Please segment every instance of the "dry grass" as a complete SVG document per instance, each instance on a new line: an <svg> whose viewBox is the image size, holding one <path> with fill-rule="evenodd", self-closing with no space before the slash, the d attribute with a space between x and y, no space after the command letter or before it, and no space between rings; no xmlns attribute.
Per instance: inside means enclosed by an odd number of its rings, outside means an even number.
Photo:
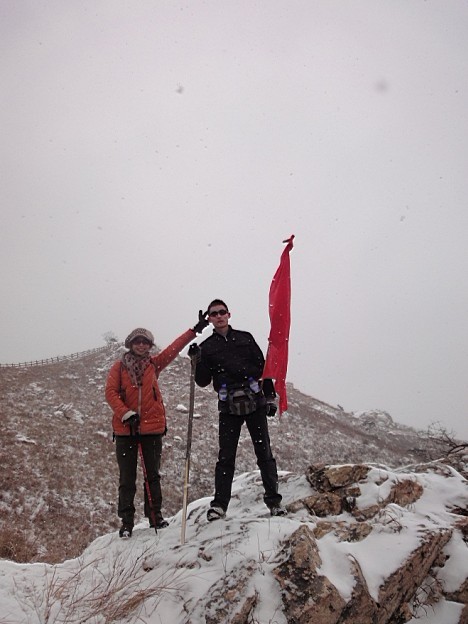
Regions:
<svg viewBox="0 0 468 624"><path fill-rule="evenodd" d="M149 548L129 566L128 554L123 554L112 562L112 566L107 574L97 571L96 561L85 563L79 558L77 571L62 576L58 567L44 568L44 581L31 588L27 598L17 589L18 595L22 595L22 599L37 616L37 620L43 624L78 624L82 622L98 621L104 624L108 624L131 617L137 623L144 608L146 618L150 617L157 607L161 596L169 592L180 598L182 594L184 572L176 568L170 575L158 575L153 569L149 569L142 565L146 557L154 557L153 551Z"/></svg>
<svg viewBox="0 0 468 624"><path fill-rule="evenodd" d="M29 538L25 531L12 527L4 526L0 533L0 558L10 560L19 563L25 563L30 561L36 557L38 553L38 545L36 540Z"/></svg>

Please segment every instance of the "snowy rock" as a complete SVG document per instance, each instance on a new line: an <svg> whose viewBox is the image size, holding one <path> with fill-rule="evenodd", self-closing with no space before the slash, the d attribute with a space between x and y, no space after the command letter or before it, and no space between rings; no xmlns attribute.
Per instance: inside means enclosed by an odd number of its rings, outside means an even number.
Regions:
<svg viewBox="0 0 468 624"><path fill-rule="evenodd" d="M381 410L368 410L370 411L359 412L354 414L361 422L362 426L368 430L370 430L373 428L382 427L386 428L390 427L394 424L392 418L388 412Z"/></svg>
<svg viewBox="0 0 468 624"><path fill-rule="evenodd" d="M389 624L408 622L416 624L466 624L468 589L468 548L466 540L468 500L467 481L447 464L436 462L424 467L393 471L380 465L311 466L304 476L280 472L280 488L288 516L271 518L263 502L260 472L246 472L234 480L232 498L225 521L207 522L206 513L210 498L202 498L188 504L185 544L180 543L181 511L170 520L169 527L155 535L146 522L136 525L131 539L123 542L115 532L96 539L79 558L52 565L0 563L0 601L7 622L42 621L53 611L56 622L100 624L111 612L123 624L152 624L157 611L158 621L185 624L247 624L251 622L286 624ZM324 515L320 520L315 512L313 500ZM350 492L355 504L349 508Z"/></svg>
<svg viewBox="0 0 468 624"><path fill-rule="evenodd" d="M19 434L18 433L15 437L18 442L20 442L28 444L37 445L37 442L23 435Z"/></svg>
<svg viewBox="0 0 468 624"><path fill-rule="evenodd" d="M281 588L284 607L288 622L299 624L307 624L311 622L320 622L320 624L337 624L340 615L346 606L346 602L337 589L328 578L318 571L322 563L316 541L312 532L307 526L301 526L287 539L279 556L284 560L273 572Z"/></svg>

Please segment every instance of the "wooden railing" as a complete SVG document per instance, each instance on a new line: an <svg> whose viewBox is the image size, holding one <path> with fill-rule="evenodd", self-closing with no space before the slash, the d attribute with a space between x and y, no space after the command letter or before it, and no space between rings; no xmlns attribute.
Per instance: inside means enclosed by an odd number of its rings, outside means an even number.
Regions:
<svg viewBox="0 0 468 624"><path fill-rule="evenodd" d="M113 346L115 346L119 343L111 343L104 346L68 355L38 360L27 362L11 364L0 364L0 368L20 368L36 366L47 365L68 360L79 359L88 355L104 351L109 349Z"/></svg>

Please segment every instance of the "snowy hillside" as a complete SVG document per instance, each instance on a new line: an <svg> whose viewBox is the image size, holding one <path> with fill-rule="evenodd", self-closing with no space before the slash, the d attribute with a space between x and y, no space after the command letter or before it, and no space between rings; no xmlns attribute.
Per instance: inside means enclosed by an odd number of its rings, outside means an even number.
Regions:
<svg viewBox="0 0 468 624"><path fill-rule="evenodd" d="M55 565L0 562L0 601L2 605L2 621L11 624L79 624L131 623L152 624L307 624L383 624L409 621L419 624L456 624L467 622L468 566L467 481L446 464L436 463L396 472L376 465L347 465L324 468L310 467L306 475L281 472L280 481L289 517L271 519L262 501L262 486L256 470L235 478L233 499L226 519L210 523L206 522L207 497L190 503L185 544L181 545L181 512L171 518L169 527L156 535L145 521L137 526L131 539L122 541L115 531L98 538L77 558Z"/></svg>
<svg viewBox="0 0 468 624"><path fill-rule="evenodd" d="M0 447L0 460L4 468L0 473L0 556L19 562L41 562L55 563L76 557L96 538L116 529L119 524L116 512L117 484L117 468L111 428L111 412L104 399L104 385L109 368L121 353L119 345L111 345L108 349L47 365L21 368L0 368L0 395L2 418L2 443ZM303 474L310 464L324 464L374 462L395 468L442 456L440 448L415 430L398 424L391 416L381 411L351 414L306 395L289 385L289 410L282 417L269 420L272 446L280 470ZM176 514L182 507L189 393L189 360L181 355L161 374L160 381L168 416L168 433L164 440L162 464L163 512L169 516ZM196 388L192 448L190 501L212 495L217 448L218 423L215 398L213 390ZM244 430L240 441L235 474L253 471L257 468L250 438ZM139 472L137 522L142 519L142 480Z"/></svg>

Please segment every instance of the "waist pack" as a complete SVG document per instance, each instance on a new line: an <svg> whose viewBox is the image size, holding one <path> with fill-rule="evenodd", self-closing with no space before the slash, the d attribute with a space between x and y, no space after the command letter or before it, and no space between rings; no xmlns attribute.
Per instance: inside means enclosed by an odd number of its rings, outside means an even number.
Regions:
<svg viewBox="0 0 468 624"><path fill-rule="evenodd" d="M230 389L228 392L227 401L229 413L234 415L243 416L253 413L257 408L256 394L248 387L243 387L236 389Z"/></svg>
<svg viewBox="0 0 468 624"><path fill-rule="evenodd" d="M236 416L246 416L257 410L257 398L255 392L249 388L235 388L228 391L227 401L226 401L228 410L230 414L234 414Z"/></svg>
<svg viewBox="0 0 468 624"><path fill-rule="evenodd" d="M262 391L256 392L247 386L240 385L226 389L224 395L219 394L218 408L220 412L240 416L246 416L256 411L262 406L266 404L266 400Z"/></svg>

